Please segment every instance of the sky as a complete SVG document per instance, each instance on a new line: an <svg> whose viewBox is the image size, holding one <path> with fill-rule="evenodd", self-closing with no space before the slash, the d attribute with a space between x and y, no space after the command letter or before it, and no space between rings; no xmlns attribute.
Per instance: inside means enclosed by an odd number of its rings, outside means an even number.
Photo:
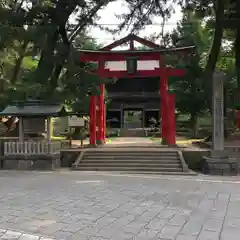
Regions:
<svg viewBox="0 0 240 240"><path fill-rule="evenodd" d="M104 26L116 28L117 26L120 22L115 15L116 14L120 14L128 11L128 9L126 5L124 7L124 1L122 0L118 0L118 1L111 3L105 8L99 11L99 14L100 18L97 23ZM118 35L113 36L113 35L102 30L96 27L91 27L89 30L89 35L94 38L95 38L98 43L105 45L107 45L114 41L124 37L129 34L127 33L129 32L122 32ZM162 21L161 18L154 17L153 21L154 23L155 24L146 26L138 35L141 37L147 37L151 35L156 32L158 34L161 30L161 25ZM175 6L175 14L173 14L166 24L165 31L166 32L171 32L176 26L177 22L181 20L182 16L181 10L179 6ZM156 43L160 44L160 39L158 43L157 41Z"/></svg>

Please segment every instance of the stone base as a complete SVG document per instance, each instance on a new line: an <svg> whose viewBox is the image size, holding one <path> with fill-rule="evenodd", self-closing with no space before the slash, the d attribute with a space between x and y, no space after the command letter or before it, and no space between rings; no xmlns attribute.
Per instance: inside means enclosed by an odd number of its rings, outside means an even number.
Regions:
<svg viewBox="0 0 240 240"><path fill-rule="evenodd" d="M203 173L207 174L216 175L229 176L238 175L239 170L238 165L236 159L227 157L219 156L221 157L214 156L208 157L204 156L206 157L203 157L204 162L203 165Z"/></svg>
<svg viewBox="0 0 240 240"><path fill-rule="evenodd" d="M61 162L61 167L65 168L69 168L73 166L72 165L76 160L81 152L79 149L76 149L76 151L61 151L61 158L60 156Z"/></svg>
<svg viewBox="0 0 240 240"><path fill-rule="evenodd" d="M1 161L2 161L2 169L9 170L53 170L57 169L61 167L61 162L60 157L59 155L53 156L48 156L45 155L41 156L4 156Z"/></svg>

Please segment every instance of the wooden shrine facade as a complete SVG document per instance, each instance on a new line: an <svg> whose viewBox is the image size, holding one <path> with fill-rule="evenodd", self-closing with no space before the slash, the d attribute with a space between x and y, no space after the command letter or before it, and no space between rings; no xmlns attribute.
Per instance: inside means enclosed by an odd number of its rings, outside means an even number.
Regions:
<svg viewBox="0 0 240 240"><path fill-rule="evenodd" d="M103 78L116 78L120 81L125 78L129 79L140 78L159 77L159 89L155 90L160 94L161 100L159 103L159 109L161 113L161 117L162 139L168 144L175 144L176 140L175 107L175 96L168 93L168 76L183 76L185 70L166 67L164 63L164 56L167 54L185 54L193 51L194 46L183 47L179 48L162 48L158 45L132 34L115 42L97 51L84 50L80 50L80 62L94 62L98 63L98 69L94 72ZM105 142L106 128L106 109L104 97L104 84L99 84L100 96L90 96L90 144L93 145ZM146 50L135 50L134 43L136 41L152 49ZM125 43L129 43L129 50L119 51L111 50Z"/></svg>
<svg viewBox="0 0 240 240"><path fill-rule="evenodd" d="M106 115L107 119L108 127L113 128L126 128L130 125L125 124L125 119L128 119L129 115L133 114L140 114L138 122L142 122L136 125L136 128L148 128L152 125L150 120L153 116L158 122L160 121L159 106L160 100L159 87L159 76L154 78L132 78L130 79L126 78L120 79L113 84L104 84L108 94L108 99L111 101L108 101Z"/></svg>

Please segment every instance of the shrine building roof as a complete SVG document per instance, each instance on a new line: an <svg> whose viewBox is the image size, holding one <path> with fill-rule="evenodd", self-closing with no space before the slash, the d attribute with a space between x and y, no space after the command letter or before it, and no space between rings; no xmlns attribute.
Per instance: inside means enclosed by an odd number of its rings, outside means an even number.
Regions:
<svg viewBox="0 0 240 240"><path fill-rule="evenodd" d="M66 113L65 107L61 104L49 103L42 101L36 100L32 100L30 101L26 101L14 102L10 105L8 105L1 113L0 111L0 116L7 116L26 117L55 117L65 115Z"/></svg>

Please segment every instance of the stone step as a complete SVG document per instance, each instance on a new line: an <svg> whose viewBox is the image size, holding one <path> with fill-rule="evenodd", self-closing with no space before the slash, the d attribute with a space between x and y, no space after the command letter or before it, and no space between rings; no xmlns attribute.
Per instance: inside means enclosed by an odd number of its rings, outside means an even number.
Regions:
<svg viewBox="0 0 240 240"><path fill-rule="evenodd" d="M144 167L124 167L123 166L119 167L109 166L111 167L105 166L84 166L80 165L74 170L87 171L122 171L133 172L137 171L144 172L182 172L182 168L167 168L155 167L157 168L146 167L142 166Z"/></svg>
<svg viewBox="0 0 240 240"><path fill-rule="evenodd" d="M186 172L185 165L183 165L180 154L177 150L169 150L165 149L160 151L149 151L149 149L139 149L137 150L120 148L118 149L101 149L89 150L85 151L82 157L74 166L75 170L88 171L105 171L142 172L172 172L177 173Z"/></svg>
<svg viewBox="0 0 240 240"><path fill-rule="evenodd" d="M114 156L118 155L125 156L145 156L143 155L152 156L159 156L157 157L166 156L174 156L172 157L178 156L178 153L176 152L146 152L138 151L140 152L126 151L101 151L95 151L89 152L91 151L87 151L83 154L86 156L86 155L103 156L109 156L113 155Z"/></svg>
<svg viewBox="0 0 240 240"><path fill-rule="evenodd" d="M84 156L84 161L104 162L111 162L120 161L124 163L127 162L145 162L152 163L150 162L168 163L173 163L180 162L180 159L176 158L168 159L170 158L160 159L159 158L153 159L147 158L147 156L140 158L134 158L117 156L113 156L108 158L98 158L97 156L93 157L90 157L86 156L85 158Z"/></svg>
<svg viewBox="0 0 240 240"><path fill-rule="evenodd" d="M84 157L92 158L105 159L109 159L117 157L123 158L127 158L129 159L133 158L138 159L154 159L177 159L180 157L177 155L157 155L143 154L139 155L129 154L84 154Z"/></svg>
<svg viewBox="0 0 240 240"><path fill-rule="evenodd" d="M84 161L81 163L81 167L86 167L90 166L95 167L139 167L160 168L182 168L180 163L170 164L158 163L154 163L150 164L146 162L144 163L135 163L129 162L131 163L113 162L103 162L105 163L93 162Z"/></svg>
<svg viewBox="0 0 240 240"><path fill-rule="evenodd" d="M146 149L150 151L156 150L161 151L176 151L177 147L177 146L160 145L157 143L155 144L151 142L152 143L145 143L140 146L138 144L132 143L126 143L120 144L122 143L116 144L111 144L111 143L106 145L98 146L98 149L104 148L105 149L122 149L126 150L131 149L139 149L137 150L142 151L142 149Z"/></svg>

